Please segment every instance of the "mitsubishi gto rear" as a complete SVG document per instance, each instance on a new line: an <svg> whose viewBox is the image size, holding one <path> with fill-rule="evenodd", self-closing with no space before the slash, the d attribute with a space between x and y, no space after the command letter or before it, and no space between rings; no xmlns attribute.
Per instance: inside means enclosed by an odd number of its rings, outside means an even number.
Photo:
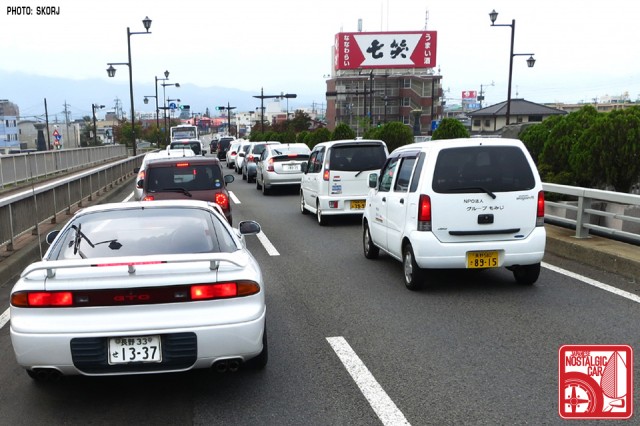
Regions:
<svg viewBox="0 0 640 426"><path fill-rule="evenodd" d="M532 285L538 278L545 248L546 234L544 227L544 195L540 178L534 162L521 141L508 139L486 139L482 138L434 141L410 144L397 149L390 155L379 176L370 174L370 190L363 218L363 243L365 258L375 258L380 250L403 262L405 285L410 289L418 289L425 279L427 269L483 269L505 267L512 271L517 282Z"/></svg>

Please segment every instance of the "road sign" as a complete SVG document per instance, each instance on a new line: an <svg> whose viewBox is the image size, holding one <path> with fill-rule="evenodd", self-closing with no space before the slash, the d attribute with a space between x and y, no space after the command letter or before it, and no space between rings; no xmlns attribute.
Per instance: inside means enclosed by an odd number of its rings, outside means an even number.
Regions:
<svg viewBox="0 0 640 426"><path fill-rule="evenodd" d="M54 138L55 137L59 136L59 133L57 129L55 129L53 133Z"/></svg>
<svg viewBox="0 0 640 426"><path fill-rule="evenodd" d="M169 104L169 108L172 110L175 110L177 107L176 103L172 102Z"/></svg>

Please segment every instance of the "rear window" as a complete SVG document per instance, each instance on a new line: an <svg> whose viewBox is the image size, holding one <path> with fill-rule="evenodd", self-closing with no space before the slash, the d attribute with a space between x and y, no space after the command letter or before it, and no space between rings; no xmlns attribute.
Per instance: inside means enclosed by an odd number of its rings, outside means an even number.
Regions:
<svg viewBox="0 0 640 426"><path fill-rule="evenodd" d="M359 171L376 170L381 168L386 160L386 153L383 144L358 144L356 145L336 145L331 148L330 153L329 166L331 170L344 171Z"/></svg>
<svg viewBox="0 0 640 426"><path fill-rule="evenodd" d="M172 165L152 167L148 170L146 178L147 192L161 192L168 189L183 188L189 191L219 189L224 186L224 182L220 166L211 164L192 165L188 163L176 163Z"/></svg>
<svg viewBox="0 0 640 426"><path fill-rule="evenodd" d="M194 153L198 155L201 154L201 147L200 143L194 142L190 143L171 143L171 149L181 149L190 148Z"/></svg>
<svg viewBox="0 0 640 426"><path fill-rule="evenodd" d="M284 155L293 154L304 155L308 158L310 151L308 147L304 146L289 146L284 144L282 145L278 145L271 148L272 155Z"/></svg>
<svg viewBox="0 0 640 426"><path fill-rule="evenodd" d="M475 147L451 148L440 151L435 167L432 185L435 192L442 193L476 193L489 191L494 192L502 192L532 190L535 186L535 178L527 159L520 148L511 146L488 147L484 146L473 146Z"/></svg>

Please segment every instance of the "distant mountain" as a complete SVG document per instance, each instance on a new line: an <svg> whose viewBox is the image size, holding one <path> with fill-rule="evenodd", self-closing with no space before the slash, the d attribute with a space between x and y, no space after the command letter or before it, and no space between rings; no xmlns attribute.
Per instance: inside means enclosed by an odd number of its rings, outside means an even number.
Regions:
<svg viewBox="0 0 640 426"><path fill-rule="evenodd" d="M45 117L45 99L50 120L64 120L65 101L72 120L91 115L92 104L105 105L104 109L97 113L97 117L103 117L106 111L116 110L116 99L119 99L120 109L130 114L129 84L127 78L112 79L113 81L98 79L77 80L40 76L10 72L0 70L0 99L7 99L19 106L21 118ZM208 106L211 115L218 115L215 107L229 104L236 107L236 112L253 111L260 106L260 100L252 97L260 93L222 87L201 87L190 84L181 84L180 88L166 87L166 97L173 99L180 99L182 104L189 104L193 113L204 113ZM134 82L134 105L136 113L143 112L151 113L155 111L155 98L149 98L149 103L145 105L143 101L145 96L155 96L155 88L153 80L150 84L138 84ZM158 92L160 106L162 106L162 88L159 83Z"/></svg>

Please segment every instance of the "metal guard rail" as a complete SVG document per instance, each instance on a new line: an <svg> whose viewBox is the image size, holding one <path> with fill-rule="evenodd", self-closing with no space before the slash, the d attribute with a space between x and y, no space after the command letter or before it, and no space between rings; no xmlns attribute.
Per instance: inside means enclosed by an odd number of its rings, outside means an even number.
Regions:
<svg viewBox="0 0 640 426"><path fill-rule="evenodd" d="M37 236L39 225L48 221L55 223L58 215L65 213L71 215L73 205L81 207L84 200L92 201L94 196L98 196L112 188L114 184L124 181L133 174L133 169L139 166L144 155L134 156L58 179L51 183L35 184L19 192L0 199L0 246L6 246L6 251L13 251L15 239L30 231Z"/></svg>
<svg viewBox="0 0 640 426"><path fill-rule="evenodd" d="M576 229L575 238L588 238L590 231L594 234L634 244L640 246L640 195L630 194L556 184L544 183L543 188L546 193L555 193L570 197L575 200L571 202L563 202L545 201L545 221L551 223ZM636 216L627 213L634 213L638 215Z"/></svg>

